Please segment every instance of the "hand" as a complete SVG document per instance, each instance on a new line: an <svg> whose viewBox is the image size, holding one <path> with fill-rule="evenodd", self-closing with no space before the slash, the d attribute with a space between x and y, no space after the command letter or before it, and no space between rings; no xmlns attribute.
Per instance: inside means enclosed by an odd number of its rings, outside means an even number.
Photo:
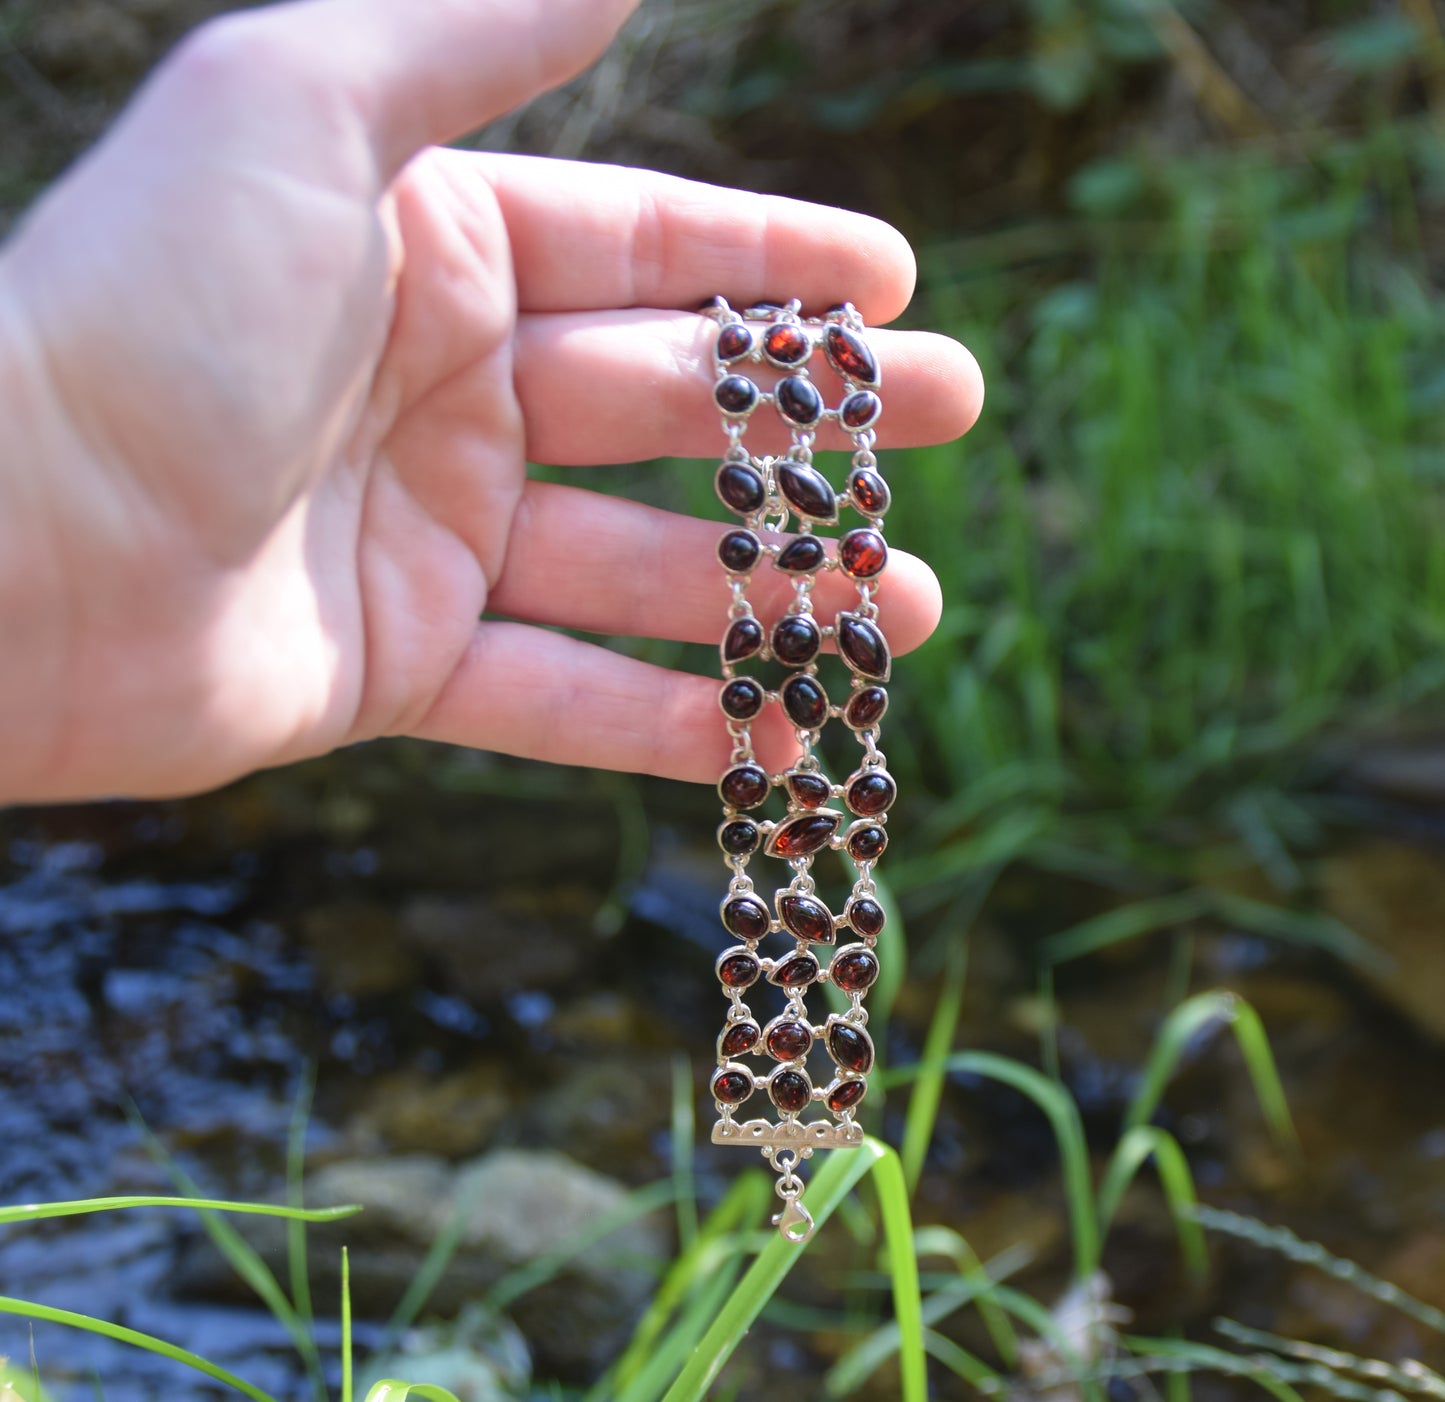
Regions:
<svg viewBox="0 0 1445 1402"><path fill-rule="evenodd" d="M408 734L547 759L712 780L726 757L713 681L663 670L530 624L703 641L718 637L727 597L713 553L718 527L574 487L528 482L527 459L574 467L676 454L716 457L722 438L710 400L710 323L687 311L718 291L735 303L798 295L810 309L851 298L871 324L896 317L912 292L912 256L899 234L865 217L628 170L431 148L576 73L604 46L632 0L311 0L239 13L202 28L159 70L108 138L37 206L0 259L0 801L183 793L379 734ZM983 387L969 353L941 336L878 332L873 340L885 368L884 444L938 441L962 433L977 415ZM899 651L926 638L939 614L938 586L924 565L895 552L883 598L884 622ZM789 743L781 727L760 738L776 759Z"/></svg>

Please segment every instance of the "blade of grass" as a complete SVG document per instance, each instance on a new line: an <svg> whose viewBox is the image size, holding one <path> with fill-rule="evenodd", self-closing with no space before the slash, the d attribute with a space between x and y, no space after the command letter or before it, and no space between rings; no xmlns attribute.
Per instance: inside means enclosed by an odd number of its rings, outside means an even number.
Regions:
<svg viewBox="0 0 1445 1402"><path fill-rule="evenodd" d="M1072 1373L1082 1394L1090 1402L1104 1402L1103 1392L1074 1341L1046 1307L1031 1297L1006 1286L997 1285L993 1295L999 1305L1035 1332L1038 1338L1048 1343L1057 1357Z"/></svg>
<svg viewBox="0 0 1445 1402"><path fill-rule="evenodd" d="M928 1391L917 1262L914 1248L909 1185L899 1156L890 1147L874 1164L871 1176L878 1199L885 1237L885 1247L892 1284L895 1319L899 1333L900 1378L905 1402L927 1402Z"/></svg>
<svg viewBox="0 0 1445 1402"><path fill-rule="evenodd" d="M917 1076L912 1083L900 1152L904 1175L911 1193L916 1190L929 1144L932 1139L946 1075L945 1062L957 1028L963 996L967 965L967 942L965 938L950 946L939 996L927 1033Z"/></svg>
<svg viewBox="0 0 1445 1402"><path fill-rule="evenodd" d="M360 1204L351 1204L319 1209L301 1209L285 1205L207 1199L187 1196L118 1196L13 1206L0 1209L0 1226L99 1212L151 1207L179 1207L202 1211L301 1219L312 1223L325 1223L344 1219L363 1211Z"/></svg>
<svg viewBox="0 0 1445 1402"><path fill-rule="evenodd" d="M1212 1346L1178 1339L1129 1336L1123 1341L1135 1353L1154 1355L1157 1359L1182 1361L1192 1364L1197 1371L1216 1372L1249 1379L1281 1402L1305 1402L1300 1394L1284 1380L1273 1375L1259 1362Z"/></svg>
<svg viewBox="0 0 1445 1402"><path fill-rule="evenodd" d="M1007 1369L1016 1370L1019 1359L1018 1339L1008 1315L995 1304L991 1297L991 1288L994 1281L1004 1279L1031 1259L1031 1253L1021 1247L1005 1252L986 1268L967 1240L951 1228L935 1226L919 1229L915 1234L915 1250L920 1259L933 1254L942 1254L954 1261L960 1275L977 1287L976 1304L991 1339Z"/></svg>
<svg viewBox="0 0 1445 1402"><path fill-rule="evenodd" d="M295 1209L304 1209L305 1137L315 1085L314 1067L306 1070L301 1077L288 1128L286 1162L286 1173L288 1202ZM306 1226L303 1219L292 1217L287 1222L287 1250L289 1283L298 1318L314 1345L315 1337L313 1305L310 1290ZM326 1402L327 1393L324 1378L318 1372L311 1379L315 1402Z"/></svg>
<svg viewBox="0 0 1445 1402"><path fill-rule="evenodd" d="M691 1065L685 1057L676 1057L673 1063L670 1149L675 1194L679 1250L684 1253L696 1239L699 1227L694 1174L695 1115Z"/></svg>
<svg viewBox="0 0 1445 1402"><path fill-rule="evenodd" d="M459 1402L458 1398L448 1390L434 1384L409 1384L393 1379L376 1382L368 1392L365 1402L405 1402L406 1398L414 1397L429 1402Z"/></svg>
<svg viewBox="0 0 1445 1402"><path fill-rule="evenodd" d="M1098 950L1161 930L1185 924L1200 917L1209 908L1206 893L1195 889L1158 898L1131 903L1085 920L1044 940L1042 946L1042 957L1047 963L1060 964Z"/></svg>
<svg viewBox="0 0 1445 1402"><path fill-rule="evenodd" d="M991 1395L1003 1389L1002 1381L993 1370L953 1341L933 1330L924 1330L924 1345L928 1353L956 1375L987 1395Z"/></svg>
<svg viewBox="0 0 1445 1402"><path fill-rule="evenodd" d="M1208 1260L1203 1231L1194 1215L1197 1200L1191 1171L1180 1145L1166 1130L1146 1124L1128 1129L1115 1147L1101 1183L1098 1196L1098 1214L1101 1232L1105 1237L1126 1189L1144 1162L1152 1156L1175 1224L1185 1265L1193 1280L1202 1281L1207 1274Z"/></svg>
<svg viewBox="0 0 1445 1402"><path fill-rule="evenodd" d="M349 1251L343 1246L341 1256L340 1312L342 1382L341 1387L341 1402L353 1402L353 1346L351 1300L349 1270Z"/></svg>

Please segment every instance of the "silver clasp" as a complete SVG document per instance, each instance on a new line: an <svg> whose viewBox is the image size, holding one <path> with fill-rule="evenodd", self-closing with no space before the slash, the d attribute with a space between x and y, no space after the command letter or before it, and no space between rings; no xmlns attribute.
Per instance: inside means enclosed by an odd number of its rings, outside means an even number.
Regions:
<svg viewBox="0 0 1445 1402"><path fill-rule="evenodd" d="M798 1196L791 1196L785 1199L782 1210L771 1218L772 1224L778 1228L781 1235L788 1240L797 1244L805 1243L812 1235L815 1225L813 1218L802 1204Z"/></svg>

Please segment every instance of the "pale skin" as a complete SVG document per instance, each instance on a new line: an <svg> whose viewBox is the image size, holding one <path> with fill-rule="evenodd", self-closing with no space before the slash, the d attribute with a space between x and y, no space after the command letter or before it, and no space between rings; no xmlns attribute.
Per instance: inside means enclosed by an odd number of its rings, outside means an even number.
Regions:
<svg viewBox="0 0 1445 1402"><path fill-rule="evenodd" d="M913 290L913 257L899 234L868 217L631 170L453 151L437 147L586 67L608 42L632 0L309 0L229 17L199 30L155 75L109 136L43 199L0 253L0 803L182 794L378 735L409 735L562 762L714 782L728 752L712 680L668 671L538 626L716 642L727 598L713 550L719 527L587 490L585 470L560 487L527 480L528 460L578 468L668 454L716 459L723 438L710 401L710 324L692 310L716 292L735 303L796 295L812 312L850 298L872 326L897 317ZM963 346L937 335L870 331L884 372L883 447L945 441L967 430L983 402L979 370ZM939 586L925 564L895 550L879 605L896 652L922 643L940 616ZM781 726L761 729L763 759L781 763L790 741ZM782 446L760 419L749 445ZM754 592L763 613L776 587L763 580Z"/></svg>

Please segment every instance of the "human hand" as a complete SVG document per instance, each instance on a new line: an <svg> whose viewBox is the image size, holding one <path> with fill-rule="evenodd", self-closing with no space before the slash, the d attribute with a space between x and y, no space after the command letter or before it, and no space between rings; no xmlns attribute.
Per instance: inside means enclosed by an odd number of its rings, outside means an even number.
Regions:
<svg viewBox="0 0 1445 1402"><path fill-rule="evenodd" d="M710 322L684 311L718 291L738 306L765 296L799 296L810 309L851 298L871 324L896 317L912 292L912 258L899 234L862 216L621 169L432 148L577 72L601 50L633 0L312 0L239 13L202 28L158 71L109 136L35 208L0 259L0 801L183 793L379 734L407 734L566 762L712 780L728 753L712 681L668 671L530 624L703 641L716 638L727 595L712 551L719 528L578 488L527 481L527 459L574 467L670 454L716 456L721 440L710 397ZM883 445L947 440L973 423L983 390L969 353L941 336L872 333L887 379ZM938 584L922 563L894 551L882 609L897 651L922 642L939 616ZM763 757L786 753L786 731L759 729Z"/></svg>

